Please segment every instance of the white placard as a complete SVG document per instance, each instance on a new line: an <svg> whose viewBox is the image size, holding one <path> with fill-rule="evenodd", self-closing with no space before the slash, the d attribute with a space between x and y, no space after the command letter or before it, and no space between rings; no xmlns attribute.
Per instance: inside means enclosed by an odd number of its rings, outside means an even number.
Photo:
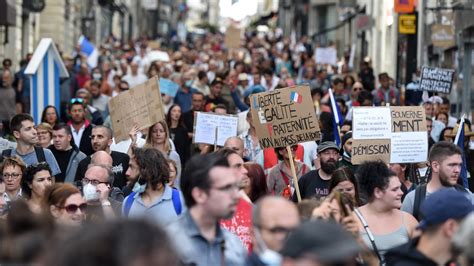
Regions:
<svg viewBox="0 0 474 266"><path fill-rule="evenodd" d="M422 162L427 160L428 148L428 136L426 131L420 131L418 132L396 132L392 133L391 144L391 150L390 163L411 163Z"/></svg>
<svg viewBox="0 0 474 266"><path fill-rule="evenodd" d="M216 127L217 129L217 146L223 146L226 139L233 136L237 136L238 117L230 115L220 115L213 113L198 112L195 119L194 136L194 143L202 143L214 145L216 138Z"/></svg>
<svg viewBox="0 0 474 266"><path fill-rule="evenodd" d="M353 138L361 140L368 139L390 139L391 135L391 115L389 107L353 107Z"/></svg>
<svg viewBox="0 0 474 266"><path fill-rule="evenodd" d="M324 64L337 65L337 51L335 48L331 47L328 47L324 48L316 48L315 56L315 60L317 64Z"/></svg>

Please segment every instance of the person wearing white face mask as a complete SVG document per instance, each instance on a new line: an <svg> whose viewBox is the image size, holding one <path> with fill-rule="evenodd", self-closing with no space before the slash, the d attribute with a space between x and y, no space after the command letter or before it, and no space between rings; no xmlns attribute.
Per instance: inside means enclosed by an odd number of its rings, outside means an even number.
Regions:
<svg viewBox="0 0 474 266"><path fill-rule="evenodd" d="M112 187L114 176L109 166L100 164L90 164L82 181L82 189L84 197L88 204L87 215L87 220L93 220L114 219L120 212L121 206L120 202L113 200L109 195L112 189Z"/></svg>
<svg viewBox="0 0 474 266"><path fill-rule="evenodd" d="M253 236L252 240L254 245L254 250L248 257L245 265L252 266L262 265L271 266L281 265L282 258L279 253L283 247L289 233L294 229L300 225L300 218L295 204L281 197L268 196L259 200L254 207L253 212L253 228L252 230Z"/></svg>

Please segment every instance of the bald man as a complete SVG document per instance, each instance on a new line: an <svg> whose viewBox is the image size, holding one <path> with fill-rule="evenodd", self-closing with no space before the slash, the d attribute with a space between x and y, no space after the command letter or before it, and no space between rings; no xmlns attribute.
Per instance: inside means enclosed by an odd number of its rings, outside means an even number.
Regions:
<svg viewBox="0 0 474 266"><path fill-rule="evenodd" d="M241 158L245 158L243 157L244 153L244 143L242 139L236 136L232 137L230 137L225 141L224 146L225 148L229 148L237 152L237 153Z"/></svg>
<svg viewBox="0 0 474 266"><path fill-rule="evenodd" d="M110 155L112 159L112 164L111 168L115 178L113 186L123 189L125 187L127 180L125 174L128 168L129 162L129 157L127 154L115 151L111 151L110 147L112 143L113 133L111 129L107 127L103 126L95 126L92 130L91 137L91 141L94 152L102 151ZM75 181L82 180L88 165L91 163L91 157L93 156L88 156L79 163L75 177Z"/></svg>
<svg viewBox="0 0 474 266"><path fill-rule="evenodd" d="M100 164L107 165L111 167L112 167L113 163L113 159L112 158L107 152L103 151L96 151L98 152L94 153L91 159L91 164Z"/></svg>
<svg viewBox="0 0 474 266"><path fill-rule="evenodd" d="M247 259L246 265L280 265L281 259L280 252L289 233L300 225L300 217L296 205L282 197L270 196L266 196L259 200L254 207L253 212L253 243L254 249Z"/></svg>

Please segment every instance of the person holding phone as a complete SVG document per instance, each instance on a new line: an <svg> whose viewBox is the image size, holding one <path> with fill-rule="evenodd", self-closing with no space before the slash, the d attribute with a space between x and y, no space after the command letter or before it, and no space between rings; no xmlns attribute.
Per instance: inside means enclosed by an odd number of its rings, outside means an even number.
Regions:
<svg viewBox="0 0 474 266"><path fill-rule="evenodd" d="M82 181L82 188L83 194L88 206L87 217L88 220L114 219L120 213L121 207L121 203L110 198L110 193L112 190L112 185L114 180L114 176L109 166L100 164L90 164Z"/></svg>

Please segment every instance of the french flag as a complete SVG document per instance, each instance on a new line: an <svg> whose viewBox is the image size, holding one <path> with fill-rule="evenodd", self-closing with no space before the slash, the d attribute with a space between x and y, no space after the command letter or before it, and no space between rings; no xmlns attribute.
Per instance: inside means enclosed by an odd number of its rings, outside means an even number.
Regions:
<svg viewBox="0 0 474 266"><path fill-rule="evenodd" d="M340 127L341 127L344 121L344 119L334 97L332 89L331 88L327 91L329 92L331 107L333 114L333 120L334 126L333 131L335 139L335 142L338 146L341 145L340 131Z"/></svg>
<svg viewBox="0 0 474 266"><path fill-rule="evenodd" d="M290 98L290 102L294 103L292 102L301 103L302 101L302 95L298 94L298 93L293 91L292 93L291 91Z"/></svg>
<svg viewBox="0 0 474 266"><path fill-rule="evenodd" d="M81 47L81 53L87 55L87 63L90 68L94 68L98 65L99 52L96 48L93 43L92 43L83 35L81 35L78 42Z"/></svg>
<svg viewBox="0 0 474 266"><path fill-rule="evenodd" d="M463 164L462 162L460 177L464 188L468 188L469 186L467 176L467 165L466 158L464 152L464 139L465 135L464 128L465 119L465 115L464 113L459 124L459 128L455 137L454 144L456 144L462 151L462 158Z"/></svg>

